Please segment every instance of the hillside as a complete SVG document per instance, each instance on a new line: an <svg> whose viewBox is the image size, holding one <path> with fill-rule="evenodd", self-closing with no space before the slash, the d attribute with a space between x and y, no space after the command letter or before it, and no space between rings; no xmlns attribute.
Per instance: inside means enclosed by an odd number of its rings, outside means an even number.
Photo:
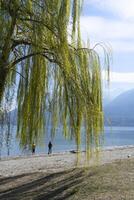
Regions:
<svg viewBox="0 0 134 200"><path fill-rule="evenodd" d="M105 125L109 125L118 126L134 126L134 89L123 93L117 97L111 102L108 105L104 106L105 120Z"/></svg>

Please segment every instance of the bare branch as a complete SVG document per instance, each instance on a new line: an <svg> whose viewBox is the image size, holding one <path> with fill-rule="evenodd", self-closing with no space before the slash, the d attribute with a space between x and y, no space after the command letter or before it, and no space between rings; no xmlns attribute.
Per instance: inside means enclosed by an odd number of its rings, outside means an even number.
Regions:
<svg viewBox="0 0 134 200"><path fill-rule="evenodd" d="M22 74L14 69L10 69L14 71L18 74L24 79L26 79Z"/></svg>
<svg viewBox="0 0 134 200"><path fill-rule="evenodd" d="M51 32L57 37L58 37L56 33L51 29L49 25L45 24L43 21L35 19L27 18L18 18L23 21L28 21L36 23L42 24Z"/></svg>
<svg viewBox="0 0 134 200"><path fill-rule="evenodd" d="M25 45L31 45L31 42L26 40L14 40L13 38L13 44L11 48L14 49L16 46L24 44Z"/></svg>
<svg viewBox="0 0 134 200"><path fill-rule="evenodd" d="M13 61L8 67L11 69L17 64L22 61L31 57L38 55L40 55L44 57L50 62L54 63L58 63L58 61L56 59L52 58L51 58L47 55L48 53L52 55L53 57L54 55L53 56L51 51L51 53L49 52L35 52L30 54L29 54L17 59L18 60Z"/></svg>

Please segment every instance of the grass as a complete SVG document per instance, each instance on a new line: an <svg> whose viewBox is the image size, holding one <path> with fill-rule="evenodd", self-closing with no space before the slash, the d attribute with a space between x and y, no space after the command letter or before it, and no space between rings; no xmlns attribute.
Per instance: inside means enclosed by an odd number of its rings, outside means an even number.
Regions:
<svg viewBox="0 0 134 200"><path fill-rule="evenodd" d="M83 182L79 188L77 192L72 199L74 200L79 199L86 200L84 199L95 200L134 200L134 160L125 160L121 161L115 162L111 164L106 164L99 167L92 168L90 169L86 169L85 173L86 175Z"/></svg>
<svg viewBox="0 0 134 200"><path fill-rule="evenodd" d="M71 169L66 171L50 174L45 174L41 172L39 173L25 174L13 177L4 178L0 177L0 199L3 200L7 199L10 200L23 199L28 200L26 199L43 200L134 200L134 159L129 159L125 160L119 161L112 163L103 165L89 168L79 168Z"/></svg>

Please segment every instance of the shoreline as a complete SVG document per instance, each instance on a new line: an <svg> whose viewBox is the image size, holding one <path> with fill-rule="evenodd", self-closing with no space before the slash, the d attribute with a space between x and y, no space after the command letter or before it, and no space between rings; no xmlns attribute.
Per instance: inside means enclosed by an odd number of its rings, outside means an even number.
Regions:
<svg viewBox="0 0 134 200"><path fill-rule="evenodd" d="M23 174L32 173L38 173L42 172L47 174L52 173L64 171L72 168L81 167L87 166L87 162L85 152L81 152L80 154L80 158L79 165L75 164L77 163L77 154L75 153L68 152L64 152L62 153L56 153L51 155L45 154L34 155L22 156L0 160L0 177L8 177L15 176ZM92 166L101 165L108 163L111 163L118 160L129 159L133 159L134 157L134 146L124 146L126 147L121 146L121 147L106 149L101 149L101 150L98 157L96 157L94 153L88 163L88 166Z"/></svg>
<svg viewBox="0 0 134 200"><path fill-rule="evenodd" d="M28 158L39 157L47 157L51 156L46 153L36 153L35 151L35 154L30 153L28 154L17 155L11 156L6 156L0 157L0 162L3 161L13 160L22 159ZM107 151L119 150L126 149L130 149L132 148L133 150L134 146L134 145L125 145L123 146L108 146L101 148L100 146L100 152ZM74 154L78 153L75 151L77 150L71 149L70 150L62 151L53 152L51 155L52 156L62 155L69 154ZM85 150L81 150L80 153L85 153Z"/></svg>

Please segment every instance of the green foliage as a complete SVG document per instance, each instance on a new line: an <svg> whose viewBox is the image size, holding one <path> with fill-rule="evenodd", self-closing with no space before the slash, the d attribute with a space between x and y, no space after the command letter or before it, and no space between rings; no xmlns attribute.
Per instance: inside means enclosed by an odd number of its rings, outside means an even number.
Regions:
<svg viewBox="0 0 134 200"><path fill-rule="evenodd" d="M21 145L30 144L35 140L39 140L44 129L44 116L45 110L51 112L52 132L54 136L57 125L62 124L63 129L63 133L66 138L74 137L77 145L77 150L79 150L81 141L81 127L84 126L86 138L86 151L89 152L93 144L98 148L99 144L99 136L103 128L102 96L101 91L101 77L100 62L98 54L88 46L83 48L80 35L80 14L82 6L82 0L76 0L45 0L15 0L9 1L0 0L0 24L1 28L0 43L0 94L1 106L4 93L7 86L10 87L19 73L19 85L17 80L16 87L18 87L18 126L17 135L21 140ZM68 27L71 27L71 34L68 33Z"/></svg>

